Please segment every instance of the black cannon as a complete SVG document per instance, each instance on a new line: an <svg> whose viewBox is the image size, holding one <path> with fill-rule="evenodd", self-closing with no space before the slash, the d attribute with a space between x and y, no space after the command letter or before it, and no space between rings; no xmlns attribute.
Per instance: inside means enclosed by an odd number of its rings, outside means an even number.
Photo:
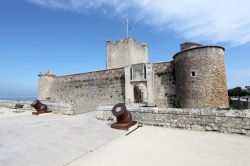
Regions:
<svg viewBox="0 0 250 166"><path fill-rule="evenodd" d="M113 115L116 116L117 122L112 124L111 127L112 128L123 130L128 130L129 128L137 123L136 121L132 121L132 117L131 113L127 110L125 104L123 103L119 103L115 105L112 110Z"/></svg>
<svg viewBox="0 0 250 166"><path fill-rule="evenodd" d="M22 104L16 104L15 107L15 109L20 109L24 107L24 105Z"/></svg>
<svg viewBox="0 0 250 166"><path fill-rule="evenodd" d="M33 115L38 115L44 113L49 113L53 111L48 111L47 105L42 103L38 100L35 100L31 105L32 107L36 109L37 112L32 112Z"/></svg>

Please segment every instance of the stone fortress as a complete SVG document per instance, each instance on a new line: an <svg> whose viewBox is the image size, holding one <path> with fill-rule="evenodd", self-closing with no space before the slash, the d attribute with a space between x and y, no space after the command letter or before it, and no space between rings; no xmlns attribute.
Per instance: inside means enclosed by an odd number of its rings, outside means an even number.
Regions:
<svg viewBox="0 0 250 166"><path fill-rule="evenodd" d="M229 108L226 80L225 66L224 61L224 48L219 46L205 46L195 43L188 42L181 44L181 50L173 56L173 61L154 63L148 61L148 48L146 44L138 43L134 38L127 38L116 42L110 41L106 41L106 70L76 74L61 76L56 76L49 72L43 73L39 75L39 88L38 99L49 102L69 103L73 105L75 113L80 113L88 111L95 111L98 106L112 106L118 103L126 103L126 105L134 105L142 107L173 108L196 108L200 109L221 108Z"/></svg>

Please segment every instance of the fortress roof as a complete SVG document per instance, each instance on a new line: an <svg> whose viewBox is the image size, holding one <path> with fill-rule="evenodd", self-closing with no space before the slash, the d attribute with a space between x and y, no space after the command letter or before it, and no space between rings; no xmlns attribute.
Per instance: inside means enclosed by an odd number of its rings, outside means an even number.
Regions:
<svg viewBox="0 0 250 166"><path fill-rule="evenodd" d="M225 52L225 48L221 46L213 45L204 46L202 45L198 46L198 45L195 47L191 47L187 49L181 50L181 51L176 53L173 57L174 60L175 58L175 57L182 53L194 50L198 49L209 48L219 48L224 50Z"/></svg>

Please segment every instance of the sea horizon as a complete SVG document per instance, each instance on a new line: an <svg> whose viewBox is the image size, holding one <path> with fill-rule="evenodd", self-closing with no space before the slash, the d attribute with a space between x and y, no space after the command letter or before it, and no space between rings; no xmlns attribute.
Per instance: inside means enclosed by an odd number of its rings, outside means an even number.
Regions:
<svg viewBox="0 0 250 166"><path fill-rule="evenodd" d="M2 96L1 98L0 96L0 100L15 101L33 101L37 99L37 96Z"/></svg>

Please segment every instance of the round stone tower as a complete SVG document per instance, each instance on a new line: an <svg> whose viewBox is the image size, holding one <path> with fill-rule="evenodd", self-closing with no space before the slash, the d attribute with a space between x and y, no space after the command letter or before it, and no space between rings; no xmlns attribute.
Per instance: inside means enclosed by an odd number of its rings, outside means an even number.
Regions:
<svg viewBox="0 0 250 166"><path fill-rule="evenodd" d="M50 100L51 96L50 95L51 89L52 91L53 80L55 76L54 74L49 71L43 73L41 73L37 76L39 76L39 82L38 99L41 100Z"/></svg>
<svg viewBox="0 0 250 166"><path fill-rule="evenodd" d="M176 82L176 89L177 99L181 107L186 108L225 108L229 107L226 81L226 77L224 59L224 48L219 46L203 46L199 44L189 42L181 44L181 51L174 55L175 72Z"/></svg>

